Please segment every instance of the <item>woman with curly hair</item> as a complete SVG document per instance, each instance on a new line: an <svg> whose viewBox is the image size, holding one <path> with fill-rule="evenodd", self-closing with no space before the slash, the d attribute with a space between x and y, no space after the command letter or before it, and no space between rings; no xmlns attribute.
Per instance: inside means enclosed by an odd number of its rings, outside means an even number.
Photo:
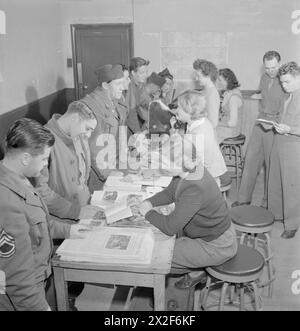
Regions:
<svg viewBox="0 0 300 331"><path fill-rule="evenodd" d="M195 70L195 80L199 82L202 87L203 85L206 101L206 105L208 117L214 129L218 126L219 119L220 97L217 89L215 85L218 77L218 70L216 66L211 62L206 60L198 59L193 62L193 67Z"/></svg>
<svg viewBox="0 0 300 331"><path fill-rule="evenodd" d="M243 104L243 100L241 92L239 88L240 85L235 75L231 69L226 68L219 70L219 74L218 81L220 88L223 92L223 99L221 103L220 121L217 129L217 133L219 141L220 142L227 138L231 137L235 137L240 134L241 126L241 111Z"/></svg>

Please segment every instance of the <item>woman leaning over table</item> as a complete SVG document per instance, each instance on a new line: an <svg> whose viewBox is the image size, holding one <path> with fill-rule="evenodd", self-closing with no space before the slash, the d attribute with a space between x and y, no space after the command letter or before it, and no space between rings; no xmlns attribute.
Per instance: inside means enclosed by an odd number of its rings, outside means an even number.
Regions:
<svg viewBox="0 0 300 331"><path fill-rule="evenodd" d="M221 264L234 256L237 251L237 243L235 230L228 213L227 205L215 181L203 165L195 162L196 158L192 157L197 153L175 148L174 152L162 154L162 167L164 172L173 177L169 186L149 199L143 202L140 206L140 212L148 221L159 229L164 233L171 236L181 233L184 234L176 239L172 262L172 267L185 269L188 268L193 268L197 269L215 265ZM183 287L188 287L199 280L204 274L197 271L190 274L189 279L184 278L184 283L179 286ZM153 210L154 207L171 204L175 202L175 209L168 215L163 215ZM166 159L165 155L171 155L171 162L170 158Z"/></svg>

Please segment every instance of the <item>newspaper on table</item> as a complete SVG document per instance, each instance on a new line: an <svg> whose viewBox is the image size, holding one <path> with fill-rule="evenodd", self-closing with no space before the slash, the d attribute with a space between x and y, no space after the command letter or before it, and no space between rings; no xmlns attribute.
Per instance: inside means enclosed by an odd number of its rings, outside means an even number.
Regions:
<svg viewBox="0 0 300 331"><path fill-rule="evenodd" d="M66 239L56 251L57 255L61 257L61 259L67 261L112 264L150 264L151 262L154 244L154 236L152 230L148 228L132 228L110 227L100 227L95 231L88 232L85 239Z"/></svg>

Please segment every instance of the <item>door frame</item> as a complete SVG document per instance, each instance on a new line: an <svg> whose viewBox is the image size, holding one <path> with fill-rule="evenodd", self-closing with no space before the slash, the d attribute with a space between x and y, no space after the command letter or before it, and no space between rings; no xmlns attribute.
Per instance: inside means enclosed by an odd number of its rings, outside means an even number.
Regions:
<svg viewBox="0 0 300 331"><path fill-rule="evenodd" d="M79 90L78 75L77 66L76 37L76 33L80 30L97 28L106 27L128 27L129 33L129 46L130 58L132 58L134 53L134 42L133 27L133 23L105 23L101 24L71 24L70 29L71 27L71 32L72 54L72 59L73 73L75 93L75 100L79 100Z"/></svg>

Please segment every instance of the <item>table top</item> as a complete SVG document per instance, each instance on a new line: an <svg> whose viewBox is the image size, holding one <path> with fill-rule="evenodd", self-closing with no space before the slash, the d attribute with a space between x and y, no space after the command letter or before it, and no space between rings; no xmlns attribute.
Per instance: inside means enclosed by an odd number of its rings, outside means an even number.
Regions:
<svg viewBox="0 0 300 331"><path fill-rule="evenodd" d="M97 271L105 270L108 271L119 271L140 273L159 274L167 274L170 272L173 253L175 241L175 236L171 237L166 235L159 231L154 231L154 239L155 239L153 252L151 264L147 265L129 264L120 264L116 265L112 263L108 264L102 263L78 262L63 261L56 254L52 259L52 266L70 269L92 270Z"/></svg>

